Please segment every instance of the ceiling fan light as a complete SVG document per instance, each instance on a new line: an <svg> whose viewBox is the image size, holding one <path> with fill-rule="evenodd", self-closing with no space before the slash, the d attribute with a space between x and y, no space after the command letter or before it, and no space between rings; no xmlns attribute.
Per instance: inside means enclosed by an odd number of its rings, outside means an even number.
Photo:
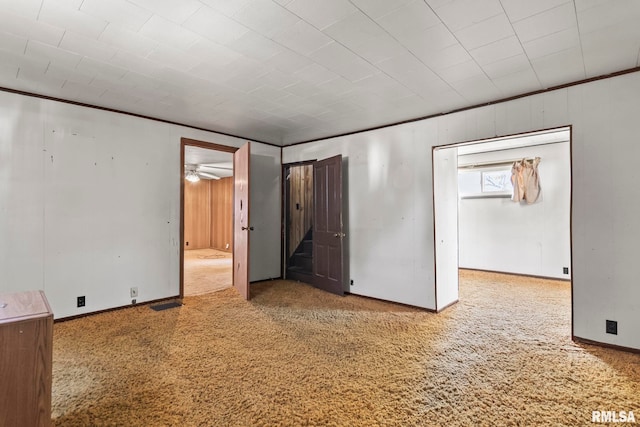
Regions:
<svg viewBox="0 0 640 427"><path fill-rule="evenodd" d="M201 179L200 178L194 171L188 171L186 174L185 179L193 183L197 182Z"/></svg>

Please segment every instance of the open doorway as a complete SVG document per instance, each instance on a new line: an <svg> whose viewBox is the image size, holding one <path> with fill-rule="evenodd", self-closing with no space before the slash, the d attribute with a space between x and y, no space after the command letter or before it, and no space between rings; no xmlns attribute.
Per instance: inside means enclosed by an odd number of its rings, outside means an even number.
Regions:
<svg viewBox="0 0 640 427"><path fill-rule="evenodd" d="M181 275L181 296L195 296L218 291L233 286L233 247L234 241L233 220L234 182L233 153L237 148L221 146L183 139L182 150L182 220Z"/></svg>
<svg viewBox="0 0 640 427"><path fill-rule="evenodd" d="M434 148L434 210L436 237L436 281L437 311L458 300L458 279L465 277L458 272L474 271L536 277L566 281L571 288L571 128L560 128L500 138L456 144ZM515 161L537 166L537 174L540 189L539 194L529 200L514 201L511 177Z"/></svg>
<svg viewBox="0 0 640 427"><path fill-rule="evenodd" d="M321 160L283 165L283 179L284 261L285 278L296 280L313 285L318 288L340 295L344 295L346 284L346 226L343 221L343 168L347 167L341 155Z"/></svg>

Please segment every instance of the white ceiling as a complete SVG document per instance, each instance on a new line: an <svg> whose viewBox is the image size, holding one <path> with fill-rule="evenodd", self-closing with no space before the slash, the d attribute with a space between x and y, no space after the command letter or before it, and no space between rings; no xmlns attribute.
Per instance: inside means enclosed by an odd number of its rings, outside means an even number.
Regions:
<svg viewBox="0 0 640 427"><path fill-rule="evenodd" d="M640 0L0 0L0 86L144 115L280 145L321 138L435 114L639 66Z"/></svg>

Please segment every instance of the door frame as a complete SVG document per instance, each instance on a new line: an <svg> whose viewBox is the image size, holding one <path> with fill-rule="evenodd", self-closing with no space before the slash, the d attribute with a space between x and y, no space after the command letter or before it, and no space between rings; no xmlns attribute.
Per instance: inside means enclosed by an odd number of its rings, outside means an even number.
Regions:
<svg viewBox="0 0 640 427"><path fill-rule="evenodd" d="M235 147L181 137L180 148L180 209L179 216L180 220L179 227L179 297L181 300L184 296L184 225L185 220L184 216L185 176L185 146L191 146L234 154L240 147ZM233 268L232 270L232 282L233 280ZM233 252L232 254L232 265L233 263Z"/></svg>

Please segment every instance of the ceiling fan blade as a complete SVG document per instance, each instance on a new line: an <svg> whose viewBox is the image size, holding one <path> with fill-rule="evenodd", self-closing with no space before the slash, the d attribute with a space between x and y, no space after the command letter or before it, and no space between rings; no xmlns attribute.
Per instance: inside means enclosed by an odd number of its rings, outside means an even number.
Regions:
<svg viewBox="0 0 640 427"><path fill-rule="evenodd" d="M212 179L217 180L221 179L220 177L210 173L199 171L196 172L198 176L202 176L203 177Z"/></svg>
<svg viewBox="0 0 640 427"><path fill-rule="evenodd" d="M233 167L232 163L226 162L218 162L220 163L199 164L198 167L201 168L214 169L229 170L233 170Z"/></svg>

